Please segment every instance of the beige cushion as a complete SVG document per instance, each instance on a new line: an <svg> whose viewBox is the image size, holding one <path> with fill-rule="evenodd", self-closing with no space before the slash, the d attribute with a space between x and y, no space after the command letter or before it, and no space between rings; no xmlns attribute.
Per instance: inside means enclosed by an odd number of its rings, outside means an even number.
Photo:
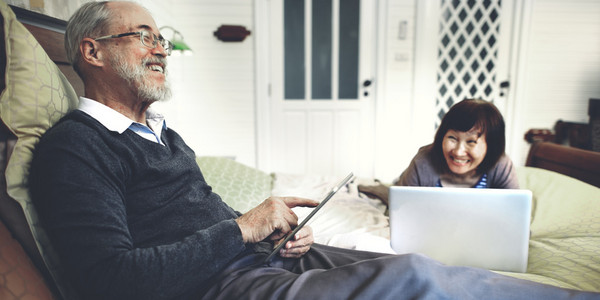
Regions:
<svg viewBox="0 0 600 300"><path fill-rule="evenodd" d="M591 185L567 176L547 170L529 167L518 168L518 176L521 188L532 190L533 196L533 208L527 274L508 274L513 276L569 288L600 292L600 189Z"/></svg>
<svg viewBox="0 0 600 300"><path fill-rule="evenodd" d="M244 213L256 206L271 195L273 177L269 174L227 158L221 157L198 157L197 161L208 184L212 187L214 192L221 196L224 202L239 212Z"/></svg>
<svg viewBox="0 0 600 300"><path fill-rule="evenodd" d="M75 92L62 73L52 61L29 31L17 20L13 12L4 2L0 2L0 11L4 19L4 27L7 62L5 73L6 88L2 93L0 99L0 117L6 125L17 137L17 141L7 166L6 177L8 194L21 204L39 248L50 271L55 275L59 272L53 253L44 232L39 225L37 215L31 203L27 188L27 178L33 150L41 135L64 115L77 106L78 100ZM57 283L61 289L60 279L55 277Z"/></svg>

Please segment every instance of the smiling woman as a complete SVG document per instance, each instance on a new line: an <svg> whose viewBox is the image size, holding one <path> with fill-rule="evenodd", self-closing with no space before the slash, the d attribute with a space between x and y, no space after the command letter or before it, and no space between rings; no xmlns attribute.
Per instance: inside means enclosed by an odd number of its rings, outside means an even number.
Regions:
<svg viewBox="0 0 600 300"><path fill-rule="evenodd" d="M490 188L519 188L514 167L511 160L505 155L505 124L502 116L496 107L490 102L477 99L466 99L453 106L444 117L436 133L433 144L422 147L413 159L408 167L394 183L396 185L419 186L455 187Z"/></svg>
<svg viewBox="0 0 600 300"><path fill-rule="evenodd" d="M441 187L492 188L519 189L519 186L515 168L511 160L505 153L505 124L501 114L494 104L480 99L466 99L454 105L446 114L437 130L433 143L420 148L406 169L393 183L394 185L407 186ZM380 199L384 204L388 204L389 191L387 185L378 184L373 186L363 185L358 186L359 191L373 197Z"/></svg>
<svg viewBox="0 0 600 300"><path fill-rule="evenodd" d="M487 145L485 136L479 128L474 128L466 132L459 131L451 129L447 131L442 140L442 151L451 175L456 175L449 178L442 176L442 181L444 181L444 185L453 184L453 178L462 179L468 183L478 179L477 169L486 156L487 150Z"/></svg>

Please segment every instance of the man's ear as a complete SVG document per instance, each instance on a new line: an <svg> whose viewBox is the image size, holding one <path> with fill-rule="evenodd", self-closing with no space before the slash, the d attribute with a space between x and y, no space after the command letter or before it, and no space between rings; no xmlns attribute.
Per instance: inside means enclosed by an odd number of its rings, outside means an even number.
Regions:
<svg viewBox="0 0 600 300"><path fill-rule="evenodd" d="M80 52L82 55L82 60L92 65L97 66L103 66L104 64L102 57L102 53L100 50L99 43L93 39L89 38L84 38L80 43L79 47Z"/></svg>

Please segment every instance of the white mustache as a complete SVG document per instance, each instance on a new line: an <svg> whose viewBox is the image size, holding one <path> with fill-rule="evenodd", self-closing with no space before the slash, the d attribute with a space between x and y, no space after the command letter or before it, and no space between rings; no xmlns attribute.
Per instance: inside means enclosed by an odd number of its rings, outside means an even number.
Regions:
<svg viewBox="0 0 600 300"><path fill-rule="evenodd" d="M144 66L150 63L158 63L163 65L163 69L165 69L166 71L167 65L167 61L165 58L159 57L151 57L149 58L144 58L142 61L142 65Z"/></svg>

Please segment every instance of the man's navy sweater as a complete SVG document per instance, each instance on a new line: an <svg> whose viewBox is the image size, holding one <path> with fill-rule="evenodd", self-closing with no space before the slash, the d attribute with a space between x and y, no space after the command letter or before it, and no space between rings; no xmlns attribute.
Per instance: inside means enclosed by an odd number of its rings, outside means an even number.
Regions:
<svg viewBox="0 0 600 300"><path fill-rule="evenodd" d="M83 112L76 110L67 115L44 135L36 149L31 171L30 188L36 208L71 282L85 298L123 299L180 298L198 293L211 277L245 249L240 230L234 220L239 215L221 200L206 183L195 159L195 154L172 129L163 129L162 140L165 146L146 140L128 129L122 134L111 131Z"/></svg>

